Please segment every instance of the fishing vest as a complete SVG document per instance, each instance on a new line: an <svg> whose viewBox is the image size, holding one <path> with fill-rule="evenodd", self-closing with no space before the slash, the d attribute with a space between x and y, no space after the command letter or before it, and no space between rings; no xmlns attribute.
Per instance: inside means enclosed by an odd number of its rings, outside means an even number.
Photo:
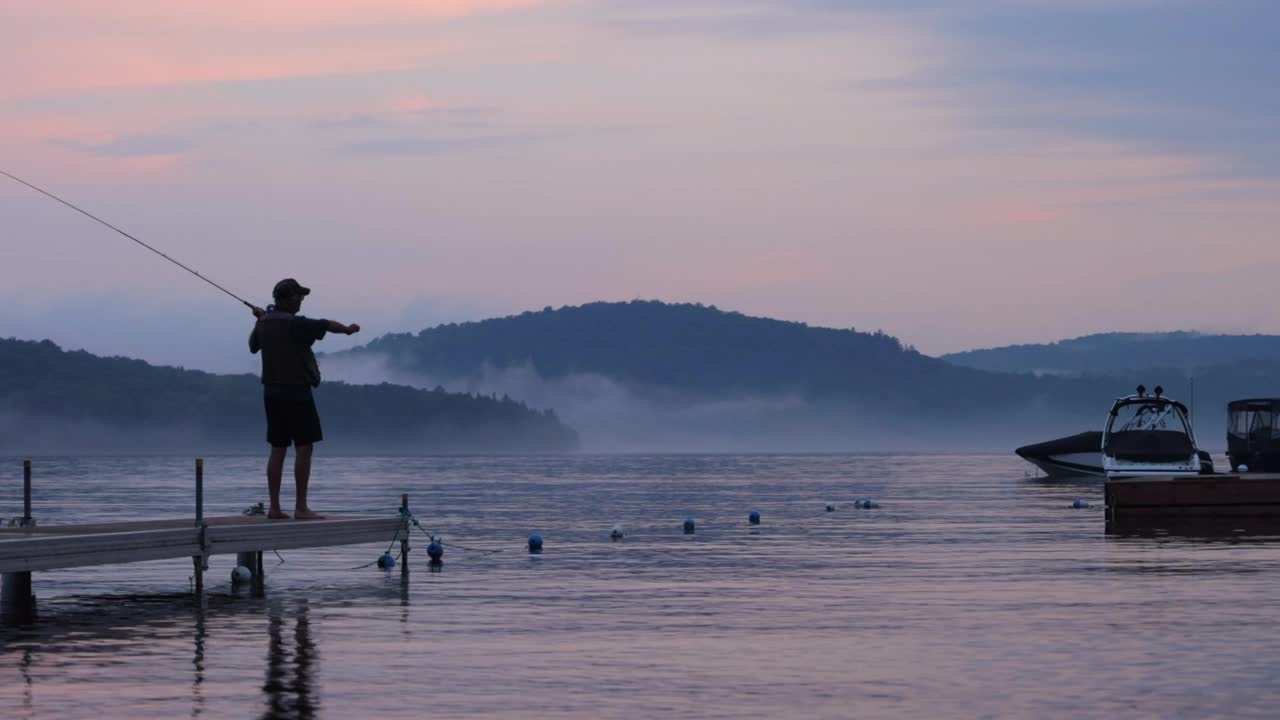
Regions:
<svg viewBox="0 0 1280 720"><path fill-rule="evenodd" d="M293 327L296 315L272 309L257 321L255 330L261 347L262 369L262 384L270 384L319 386L320 374L315 356L309 344L298 341Z"/></svg>

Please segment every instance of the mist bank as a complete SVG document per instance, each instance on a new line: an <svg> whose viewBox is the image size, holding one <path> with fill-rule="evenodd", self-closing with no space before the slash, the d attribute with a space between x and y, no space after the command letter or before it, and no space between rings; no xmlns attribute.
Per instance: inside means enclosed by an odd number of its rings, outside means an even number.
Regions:
<svg viewBox="0 0 1280 720"><path fill-rule="evenodd" d="M53 343L0 339L0 453L255 452L265 447L265 423L260 382L254 375L220 375L153 365L129 358L102 358L82 351L66 352ZM326 381L315 392L325 432L325 450L351 453L500 452L561 452L577 449L577 434L552 412L537 410L510 399L425 390L388 384L363 386Z"/></svg>
<svg viewBox="0 0 1280 720"><path fill-rule="evenodd" d="M531 364L501 368L486 363L476 374L460 377L414 373L375 352L326 357L326 370L333 376L354 383L391 382L418 387L521 398L530 404L552 406L566 423L578 429L583 451L601 452L1005 452L1016 446L1100 426L1114 396L1125 392L1121 385L1102 393L1097 404L1073 403L1074 409L1056 406L1049 398L1030 398L1021 406L1006 405L996 409L946 409L944 404L914 403L897 407L864 408L840 399L811 398L799 392L744 394L713 398L685 394L659 387L635 388L601 375L587 374L543 378Z"/></svg>
<svg viewBox="0 0 1280 720"><path fill-rule="evenodd" d="M1024 444L1101 427L1114 398L1131 393L1137 384L1162 385L1188 403L1186 373L1176 368L1154 368L1110 375L1089 372L1041 376L966 368L923 355L889 335L756 318L701 305L635 301L558 308L471 323L441 325L412 334L382 336L363 347L325 357L328 371L351 382L392 382L424 388L507 396L541 407L552 407L581 433L583 449L590 451L771 451L908 451L912 452L1007 451ZM1224 446L1226 399L1271 391L1270 372L1244 372L1239 368L1197 379L1195 410L1203 445Z"/></svg>
<svg viewBox="0 0 1280 720"><path fill-rule="evenodd" d="M1200 446L1217 451L1226 447L1227 403L1245 398L1280 397L1280 336L1207 334L1180 331L1160 333L1102 333L1045 344L1000 347L942 356L946 361L967 367L1036 376L1074 379L1081 383L1108 384L1130 393L1139 383L1150 389L1162 384L1166 394L1189 405Z"/></svg>

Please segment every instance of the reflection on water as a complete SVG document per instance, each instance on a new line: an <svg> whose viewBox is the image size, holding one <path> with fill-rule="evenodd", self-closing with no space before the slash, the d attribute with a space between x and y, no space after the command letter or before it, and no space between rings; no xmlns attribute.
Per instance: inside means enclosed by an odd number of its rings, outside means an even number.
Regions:
<svg viewBox="0 0 1280 720"><path fill-rule="evenodd" d="M1193 517L1159 516L1145 517L1138 515L1109 520L1106 526L1108 535L1117 538L1139 538L1158 541L1176 541L1237 544L1263 544L1280 542L1280 517Z"/></svg>
<svg viewBox="0 0 1280 720"><path fill-rule="evenodd" d="M287 611L283 602L273 601L268 602L268 646L266 678L263 688L266 698L266 709L262 716L266 720L304 720L315 717L319 707L314 690L318 650L311 634L308 603L303 599ZM285 632L286 616L291 616L293 622L292 645L287 641Z"/></svg>
<svg viewBox="0 0 1280 720"><path fill-rule="evenodd" d="M195 615L195 631L193 635L194 651L192 662L193 669L192 690L192 717L198 717L203 714L205 707L205 701L202 687L205 680L205 647L207 636L205 620L205 603L201 603L197 608Z"/></svg>
<svg viewBox="0 0 1280 720"><path fill-rule="evenodd" d="M424 538L415 541L409 578L365 567L387 544L287 552L267 570L266 593L236 592L230 585L231 557L212 558L206 603L192 601L186 560L35 574L41 614L31 626L0 628L0 717L208 718L645 717L663 714L703 717L1270 717L1280 694L1274 678L1280 647L1270 641L1280 611L1262 600L1280 593L1278 533L1240 522L1227 529L1106 527L1101 483L1026 480L1018 458L845 456L327 458L316 466L312 501L323 510L394 510L403 491L426 526L450 539L443 572L428 572ZM91 459L39 460L36 513L42 523L183 515L191 510L186 459ZM233 514L261 498L260 458L208 458L206 465L207 514ZM543 554L530 557L524 540L535 531L547 539ZM0 516L19 497L0 481ZM880 499L879 510L853 509L857 496ZM680 532L688 516L698 518L696 536ZM628 528L618 543L608 537L614 523ZM747 524L750 510L761 510L762 525ZM1071 509L1075 497L1091 501L1089 509Z"/></svg>
<svg viewBox="0 0 1280 720"><path fill-rule="evenodd" d="M29 715L33 713L34 703L33 685L31 672L32 660L32 652L30 648L24 648L22 651L22 656L18 665L22 683L22 693L21 702L23 710Z"/></svg>

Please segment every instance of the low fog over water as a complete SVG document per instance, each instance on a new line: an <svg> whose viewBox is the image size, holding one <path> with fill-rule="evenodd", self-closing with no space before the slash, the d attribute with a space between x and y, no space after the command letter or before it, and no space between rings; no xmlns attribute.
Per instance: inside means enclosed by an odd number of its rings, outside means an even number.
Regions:
<svg viewBox="0 0 1280 720"><path fill-rule="evenodd" d="M451 378L399 370L382 354L362 353L325 356L322 360L326 379L365 384L388 382L427 389L441 387L453 392L505 395L539 409L551 408L581 435L582 450L589 452L640 452L937 451L1011 451L1014 446L1059 435L1100 428L1107 408L1099 407L1096 418L1058 415L1050 409L1031 407L1015 414L957 418L951 412L908 407L896 412L868 412L851 405L838 408L820 407L798 393L754 394L726 399L695 399L667 390L640 391L598 374L578 374L556 379L544 378L530 365L508 368L485 366L475 378Z"/></svg>

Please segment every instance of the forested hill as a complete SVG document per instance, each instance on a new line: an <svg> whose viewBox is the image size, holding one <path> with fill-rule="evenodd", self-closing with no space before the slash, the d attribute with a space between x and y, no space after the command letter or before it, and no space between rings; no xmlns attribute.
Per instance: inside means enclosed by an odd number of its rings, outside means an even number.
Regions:
<svg viewBox="0 0 1280 720"><path fill-rule="evenodd" d="M376 353L390 358L399 369L417 371L444 378L475 377L487 368L531 367L541 378L554 379L586 374L604 376L633 387L666 389L708 396L779 391L847 392L857 390L872 392L900 382L932 384L940 380L975 376L905 347L894 337L748 316L701 305L636 301L615 303L602 302L468 323L437 326L418 333L385 335L350 353Z"/></svg>
<svg viewBox="0 0 1280 720"><path fill-rule="evenodd" d="M1245 362L1268 361L1280 364L1280 335L1212 335L1189 332L1165 333L1118 333L1096 334L1052 343L1008 346L943 355L942 359L960 366L1002 372L1070 374L1121 374L1149 368L1168 368L1186 370Z"/></svg>
<svg viewBox="0 0 1280 720"><path fill-rule="evenodd" d="M553 407L582 433L587 449L832 449L935 449L994 448L1095 425L1115 397L1131 389L1116 382L1000 374L960 367L919 353L889 335L820 327L728 312L704 305L635 301L567 307L380 337L364 347L325 358L329 368L353 378L385 377L426 387L505 392L539 406Z"/></svg>
<svg viewBox="0 0 1280 720"><path fill-rule="evenodd" d="M253 375L222 375L151 365L140 360L98 357L83 351L66 352L53 343L0 339L0 452L27 453L97 451L254 451L265 445L265 424L259 380ZM576 447L577 435L551 412L539 412L512 400L424 390L387 384L360 386L326 382L316 392L326 436L326 447L352 452L493 451L499 452L568 450Z"/></svg>

